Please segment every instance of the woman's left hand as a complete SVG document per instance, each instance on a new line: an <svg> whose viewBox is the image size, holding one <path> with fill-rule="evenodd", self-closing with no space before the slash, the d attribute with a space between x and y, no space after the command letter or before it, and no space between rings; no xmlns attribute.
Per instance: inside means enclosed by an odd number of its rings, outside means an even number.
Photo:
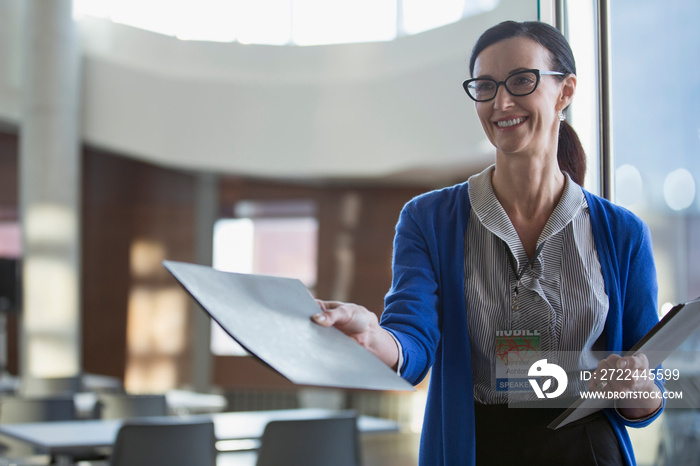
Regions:
<svg viewBox="0 0 700 466"><path fill-rule="evenodd" d="M662 396L660 388L654 382L654 378L650 376L649 361L644 354L640 353L635 355L622 357L614 354L599 362L598 367L593 373L588 385L589 390L605 391L612 394L625 392L624 398L620 397L617 401L616 406L622 415L629 419L638 419L646 417L655 412L662 405ZM635 391L639 395L632 395Z"/></svg>

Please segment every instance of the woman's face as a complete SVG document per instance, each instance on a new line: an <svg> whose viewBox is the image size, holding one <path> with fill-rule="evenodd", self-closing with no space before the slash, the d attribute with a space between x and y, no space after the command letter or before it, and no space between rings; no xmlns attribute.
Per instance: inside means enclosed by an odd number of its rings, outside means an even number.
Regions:
<svg viewBox="0 0 700 466"><path fill-rule="evenodd" d="M505 154L527 154L537 156L552 154L556 157L559 122L558 114L570 103L575 89L576 79L574 75L568 75L562 83L554 76L541 76L539 84L533 93L525 96L512 96L501 84L495 98L489 102L476 102L476 109L486 135L499 152ZM528 38L510 38L491 45L483 50L476 59L474 69L474 77L489 77L501 82L513 73L527 69L537 69L543 71L551 71L551 60L549 51L538 43Z"/></svg>

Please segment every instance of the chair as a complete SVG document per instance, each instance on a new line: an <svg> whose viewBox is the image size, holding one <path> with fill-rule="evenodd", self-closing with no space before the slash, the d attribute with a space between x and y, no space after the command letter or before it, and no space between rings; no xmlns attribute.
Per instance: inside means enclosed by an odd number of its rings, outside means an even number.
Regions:
<svg viewBox="0 0 700 466"><path fill-rule="evenodd" d="M266 426L262 438L257 461L257 466L302 465L307 466L357 466L361 463L356 420L356 415L352 415L323 419L270 421Z"/></svg>
<svg viewBox="0 0 700 466"><path fill-rule="evenodd" d="M0 424L21 423L51 421L64 421L76 419L75 403L72 396L35 397L3 396L0 400ZM32 447L18 440L0 436L0 457L6 458L11 464L26 465L46 464L51 462L51 458L37 457Z"/></svg>
<svg viewBox="0 0 700 466"><path fill-rule="evenodd" d="M122 380L116 377L92 373L83 373L82 378L82 388L86 391L96 393L124 393L125 391L124 385Z"/></svg>
<svg viewBox="0 0 700 466"><path fill-rule="evenodd" d="M50 378L26 376L22 378L20 392L24 397L49 397L67 395L76 393L82 391L82 377L78 375L69 377L50 377Z"/></svg>
<svg viewBox="0 0 700 466"><path fill-rule="evenodd" d="M76 418L75 404L73 396L37 397L38 398L30 397L6 396L0 399L0 424L52 421L61 421L72 420Z"/></svg>
<svg viewBox="0 0 700 466"><path fill-rule="evenodd" d="M103 419L121 419L152 416L164 416L168 414L168 410L166 398L164 394L145 394L141 395L129 394L104 393L99 395L98 400L98 409L99 417Z"/></svg>
<svg viewBox="0 0 700 466"><path fill-rule="evenodd" d="M171 422L144 422L124 424L119 430L110 462L110 466L153 466L157 465L180 466L215 466L216 457L214 427L211 421L186 422L175 420Z"/></svg>

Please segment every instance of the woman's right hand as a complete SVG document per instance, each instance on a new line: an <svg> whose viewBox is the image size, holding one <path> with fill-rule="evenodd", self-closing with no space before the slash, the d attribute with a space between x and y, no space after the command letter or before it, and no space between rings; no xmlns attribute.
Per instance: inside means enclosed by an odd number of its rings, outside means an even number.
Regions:
<svg viewBox="0 0 700 466"><path fill-rule="evenodd" d="M328 301L316 300L322 311L312 316L314 321L323 326L328 327L334 326L339 330L352 338L364 347L370 349L372 345L372 337L379 328L378 319L374 313L362 306L350 303L346 303L335 301Z"/></svg>
<svg viewBox="0 0 700 466"><path fill-rule="evenodd" d="M325 327L334 327L353 339L374 354L389 366L395 369L398 364L399 356L397 343L387 330L383 329L379 324L377 315L360 305L335 301L328 301L316 300L322 310L311 317L316 323Z"/></svg>

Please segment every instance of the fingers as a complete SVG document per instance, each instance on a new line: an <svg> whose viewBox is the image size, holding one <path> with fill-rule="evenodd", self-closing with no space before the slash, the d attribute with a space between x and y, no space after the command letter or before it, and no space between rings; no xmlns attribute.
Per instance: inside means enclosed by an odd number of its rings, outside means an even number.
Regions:
<svg viewBox="0 0 700 466"><path fill-rule="evenodd" d="M340 302L336 301L326 301L318 299L316 299L316 301L323 311L330 311L339 307L345 304L345 303Z"/></svg>
<svg viewBox="0 0 700 466"><path fill-rule="evenodd" d="M602 360L598 364L597 368L593 373L588 385L589 390L624 391L638 390L650 385L646 375L649 369L649 363L647 358L644 354L640 353L632 356L621 356L613 354Z"/></svg>
<svg viewBox="0 0 700 466"><path fill-rule="evenodd" d="M592 373L588 386L589 390L593 390L614 396L616 407L624 416L630 419L636 419L643 418L651 414L662 406L663 402L657 395L662 391L656 385L653 377L649 377L650 371L648 358L643 354L637 354L632 356L611 355L598 362L598 368ZM635 393L639 395L645 394L645 396L624 397L620 395Z"/></svg>
<svg viewBox="0 0 700 466"><path fill-rule="evenodd" d="M356 304L331 301L319 301L319 305L322 311L313 315L312 320L320 325L327 327L334 327L354 339L359 343L367 347L371 346L379 328L377 315L362 306Z"/></svg>
<svg viewBox="0 0 700 466"><path fill-rule="evenodd" d="M316 299L316 301L321 309L321 312L314 314L311 318L317 323L326 327L330 327L334 325L346 314L342 309L338 310L344 303L333 301L325 301Z"/></svg>
<svg viewBox="0 0 700 466"><path fill-rule="evenodd" d="M327 302L317 299L316 301L320 308L322 312L317 313L312 316L312 319L319 324L325 326L329 326L333 324L328 323L328 317L326 314L328 307Z"/></svg>
<svg viewBox="0 0 700 466"><path fill-rule="evenodd" d="M636 370L634 369L644 370L649 368L649 363L647 357L642 353L634 355L621 357L620 355L613 354L598 362L598 369L605 369L609 370L616 369L625 369Z"/></svg>
<svg viewBox="0 0 700 466"><path fill-rule="evenodd" d="M371 318L375 315L365 308L356 304L333 301L325 301L317 300L322 312L317 313L312 316L312 319L319 324L326 327L335 326L347 334L364 332L371 323Z"/></svg>

